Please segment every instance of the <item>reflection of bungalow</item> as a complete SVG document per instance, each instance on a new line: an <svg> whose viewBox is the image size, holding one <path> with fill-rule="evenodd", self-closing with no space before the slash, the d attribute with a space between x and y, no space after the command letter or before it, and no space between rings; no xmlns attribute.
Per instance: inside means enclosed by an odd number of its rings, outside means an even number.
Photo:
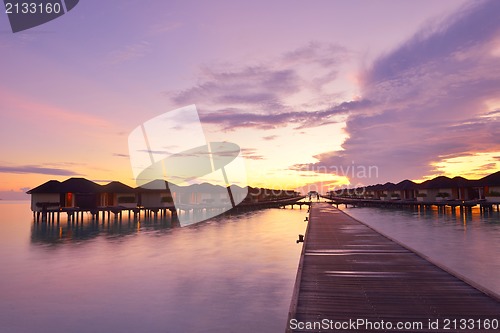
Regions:
<svg viewBox="0 0 500 333"><path fill-rule="evenodd" d="M135 189L122 183L117 181L113 181L108 184L101 187L99 206L120 206L128 208L133 208L137 207L138 201L137 194Z"/></svg>

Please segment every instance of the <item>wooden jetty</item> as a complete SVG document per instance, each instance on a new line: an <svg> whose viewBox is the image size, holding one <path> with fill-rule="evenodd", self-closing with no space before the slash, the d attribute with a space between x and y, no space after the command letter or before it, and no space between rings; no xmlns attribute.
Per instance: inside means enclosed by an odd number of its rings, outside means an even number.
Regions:
<svg viewBox="0 0 500 333"><path fill-rule="evenodd" d="M286 332L352 332L356 331L373 332L490 332L499 330L500 312L500 301L495 294L486 294L440 268L399 244L389 239L327 203L315 203L311 206L309 219L290 308Z"/></svg>

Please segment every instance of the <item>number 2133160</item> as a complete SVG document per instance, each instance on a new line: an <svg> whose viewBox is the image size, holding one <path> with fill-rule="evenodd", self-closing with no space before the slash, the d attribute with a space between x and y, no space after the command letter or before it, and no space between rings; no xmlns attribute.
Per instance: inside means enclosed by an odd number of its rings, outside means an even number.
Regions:
<svg viewBox="0 0 500 333"><path fill-rule="evenodd" d="M6 14L59 14L62 10L60 2L50 3L40 3L30 2L32 3L26 2L16 3L6 2L5 5L5 10Z"/></svg>

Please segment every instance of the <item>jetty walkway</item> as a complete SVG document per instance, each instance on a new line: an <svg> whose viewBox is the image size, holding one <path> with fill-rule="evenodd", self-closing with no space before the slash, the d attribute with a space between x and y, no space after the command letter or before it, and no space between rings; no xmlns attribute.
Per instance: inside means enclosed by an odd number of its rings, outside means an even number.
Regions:
<svg viewBox="0 0 500 333"><path fill-rule="evenodd" d="M409 250L384 236L327 203L312 203L290 309L286 332L412 332L500 332L500 302L496 295L488 295L438 267Z"/></svg>

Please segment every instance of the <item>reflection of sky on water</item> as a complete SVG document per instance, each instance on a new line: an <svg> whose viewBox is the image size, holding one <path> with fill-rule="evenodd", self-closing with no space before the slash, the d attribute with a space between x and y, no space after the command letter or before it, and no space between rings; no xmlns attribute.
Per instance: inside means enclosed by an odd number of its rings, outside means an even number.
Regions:
<svg viewBox="0 0 500 333"><path fill-rule="evenodd" d="M31 239L33 243L62 244L70 242L89 240L99 236L107 238L113 238L129 236L141 232L161 232L176 226L175 221L173 224L170 218L153 220L155 219L134 221L134 219L123 218L122 221L111 219L111 221L106 220L104 223L100 221L96 222L86 218L83 223L70 223L66 222L56 223L33 223L31 230Z"/></svg>
<svg viewBox="0 0 500 333"><path fill-rule="evenodd" d="M453 213L449 209L444 213L435 209L423 212L408 210L401 210L377 208L351 208L341 209L379 231L427 256L438 263L495 292L500 295L500 256L500 212L496 211L483 213L478 208L474 208L461 214L459 208Z"/></svg>
<svg viewBox="0 0 500 333"><path fill-rule="evenodd" d="M12 205L0 203L0 252L1 281L0 286L0 322L4 332L231 332L278 332L284 329L301 248L295 241L298 233L304 233L306 209L272 209L216 218L199 224L183 228L170 228L168 221L117 222L93 224L88 222L68 228L66 222L61 222L59 228L63 228L63 238L58 238L58 226L34 226L28 203Z"/></svg>

